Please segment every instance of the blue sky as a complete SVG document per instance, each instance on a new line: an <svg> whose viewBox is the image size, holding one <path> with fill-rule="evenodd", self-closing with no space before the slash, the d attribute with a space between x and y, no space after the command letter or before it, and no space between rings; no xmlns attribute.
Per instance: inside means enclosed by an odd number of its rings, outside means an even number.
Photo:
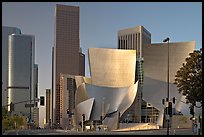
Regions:
<svg viewBox="0 0 204 137"><path fill-rule="evenodd" d="M20 2L8 2L10 3L2 2L2 25L20 28L23 34L30 34L35 35L36 42L35 53L35 61L39 67L39 95L45 95L45 88L51 88L51 48L54 44L54 12L56 4L60 4L71 5L80 7L80 45L86 56L86 76L89 76L88 58L87 49L93 47L106 48L117 48L117 32L122 29L133 27L140 25L144 26L151 34L152 39L152 43L161 43L164 38L170 37L170 42L181 42L196 40L196 49L200 49L202 46L202 2ZM41 113L41 125L45 110L42 106L40 109Z"/></svg>

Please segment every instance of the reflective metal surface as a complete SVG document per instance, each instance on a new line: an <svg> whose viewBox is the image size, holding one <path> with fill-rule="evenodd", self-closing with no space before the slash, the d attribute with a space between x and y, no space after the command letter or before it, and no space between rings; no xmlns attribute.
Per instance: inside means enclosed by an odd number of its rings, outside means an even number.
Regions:
<svg viewBox="0 0 204 137"><path fill-rule="evenodd" d="M134 100L136 96L138 84L138 81L137 83L129 87L118 88L106 87L102 87L89 84L82 83L78 88L76 92L76 108L78 121L81 121L81 115L83 114L87 115L85 120L99 120L102 115L104 119L105 118L105 124L114 124L116 123L111 123L109 120L113 119L109 117L105 117L107 115L112 113L115 115L113 112L116 112L120 113L120 116L130 107ZM93 103L93 108L92 105L92 101ZM93 101L94 98L94 103ZM90 115L91 112L91 117Z"/></svg>
<svg viewBox="0 0 204 137"><path fill-rule="evenodd" d="M96 120L100 121L102 117L103 124L108 126L109 129L118 129L119 116L120 118L126 110L131 106L135 99L137 92L138 82L134 83L135 82L136 50L125 50L111 49L89 48L89 61L90 66L91 78L88 78L80 76L75 76L77 91L76 89L75 101L77 120L79 124L82 120L82 114L85 114L85 121L96 121Z"/></svg>
<svg viewBox="0 0 204 137"><path fill-rule="evenodd" d="M136 50L129 50L115 49L95 48L89 48L88 52L89 54L90 73L91 75L91 82L93 85L109 87L127 87L133 85L135 81L135 75L136 55Z"/></svg>
<svg viewBox="0 0 204 137"><path fill-rule="evenodd" d="M96 99L93 98L89 98L91 99L88 99L78 104L76 108L78 119L81 121L82 114L85 114L85 121L89 120L92 112L94 100Z"/></svg>
<svg viewBox="0 0 204 137"><path fill-rule="evenodd" d="M149 44L144 46L144 52L143 50L144 60L144 76L143 95L143 99L154 107L160 111L160 112L157 123L158 125L162 126L163 118L163 110L164 106L162 105L161 101L167 97L167 93L166 95L167 89L167 60L168 44L166 43L159 43L157 44ZM177 88L175 84L173 84L175 77L176 73L185 61L185 60L189 55L195 48L195 41L190 41L192 42L181 42L169 43L169 75L170 85L169 83L170 89L169 91L170 95L170 99L171 101L174 96L177 100L175 106L173 105L176 109L178 111L185 108L187 110L189 109L187 104L181 102L182 97ZM185 110L181 113L185 114Z"/></svg>
<svg viewBox="0 0 204 137"><path fill-rule="evenodd" d="M13 103L15 103L23 101L28 101L27 103L34 103L29 101L34 99L34 72L35 46L35 37L32 35L20 35L14 34L9 36L8 57L8 104ZM25 103L21 103L15 105L15 109L14 112L17 113L21 113L25 112L29 113L30 109L25 107ZM33 108L31 111L33 112ZM10 106L9 109L10 111Z"/></svg>

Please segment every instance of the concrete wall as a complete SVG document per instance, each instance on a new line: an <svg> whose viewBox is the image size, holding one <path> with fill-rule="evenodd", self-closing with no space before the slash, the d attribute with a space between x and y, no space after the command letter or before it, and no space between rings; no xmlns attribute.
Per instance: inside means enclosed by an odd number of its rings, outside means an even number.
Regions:
<svg viewBox="0 0 204 137"><path fill-rule="evenodd" d="M120 123L119 127L120 128L114 131L124 131L139 130L144 130L155 129L159 129L159 126L155 124L149 123Z"/></svg>
<svg viewBox="0 0 204 137"><path fill-rule="evenodd" d="M179 115L176 115L172 116L172 121L171 128L192 128L192 120L191 122L190 117L193 117L191 116L187 116Z"/></svg>

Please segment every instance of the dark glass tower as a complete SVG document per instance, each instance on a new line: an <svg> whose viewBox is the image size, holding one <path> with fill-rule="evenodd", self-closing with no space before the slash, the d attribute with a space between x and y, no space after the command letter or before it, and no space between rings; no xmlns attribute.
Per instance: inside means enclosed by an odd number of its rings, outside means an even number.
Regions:
<svg viewBox="0 0 204 137"><path fill-rule="evenodd" d="M55 35L54 56L52 62L53 64L54 62L53 69L53 86L52 86L54 90L51 90L54 92L53 97L54 104L53 109L53 114L56 116L51 116L56 119L52 122L59 125L60 123L60 73L74 75L85 75L84 65L85 65L83 61L85 56L81 56L82 54L80 51L79 27L79 7L75 6L60 5L58 4L56 5L55 14Z"/></svg>

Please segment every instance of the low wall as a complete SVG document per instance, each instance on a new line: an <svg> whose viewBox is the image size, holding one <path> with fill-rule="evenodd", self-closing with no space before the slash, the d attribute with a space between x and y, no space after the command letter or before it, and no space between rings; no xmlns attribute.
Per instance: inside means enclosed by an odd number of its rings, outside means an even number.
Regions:
<svg viewBox="0 0 204 137"><path fill-rule="evenodd" d="M151 123L120 123L119 129L115 130L112 131L124 131L139 130L144 130L155 129L159 129L159 126L155 124Z"/></svg>
<svg viewBox="0 0 204 137"><path fill-rule="evenodd" d="M173 115L172 117L172 121L171 128L192 128L192 121L189 119L193 116L189 116L177 115Z"/></svg>

